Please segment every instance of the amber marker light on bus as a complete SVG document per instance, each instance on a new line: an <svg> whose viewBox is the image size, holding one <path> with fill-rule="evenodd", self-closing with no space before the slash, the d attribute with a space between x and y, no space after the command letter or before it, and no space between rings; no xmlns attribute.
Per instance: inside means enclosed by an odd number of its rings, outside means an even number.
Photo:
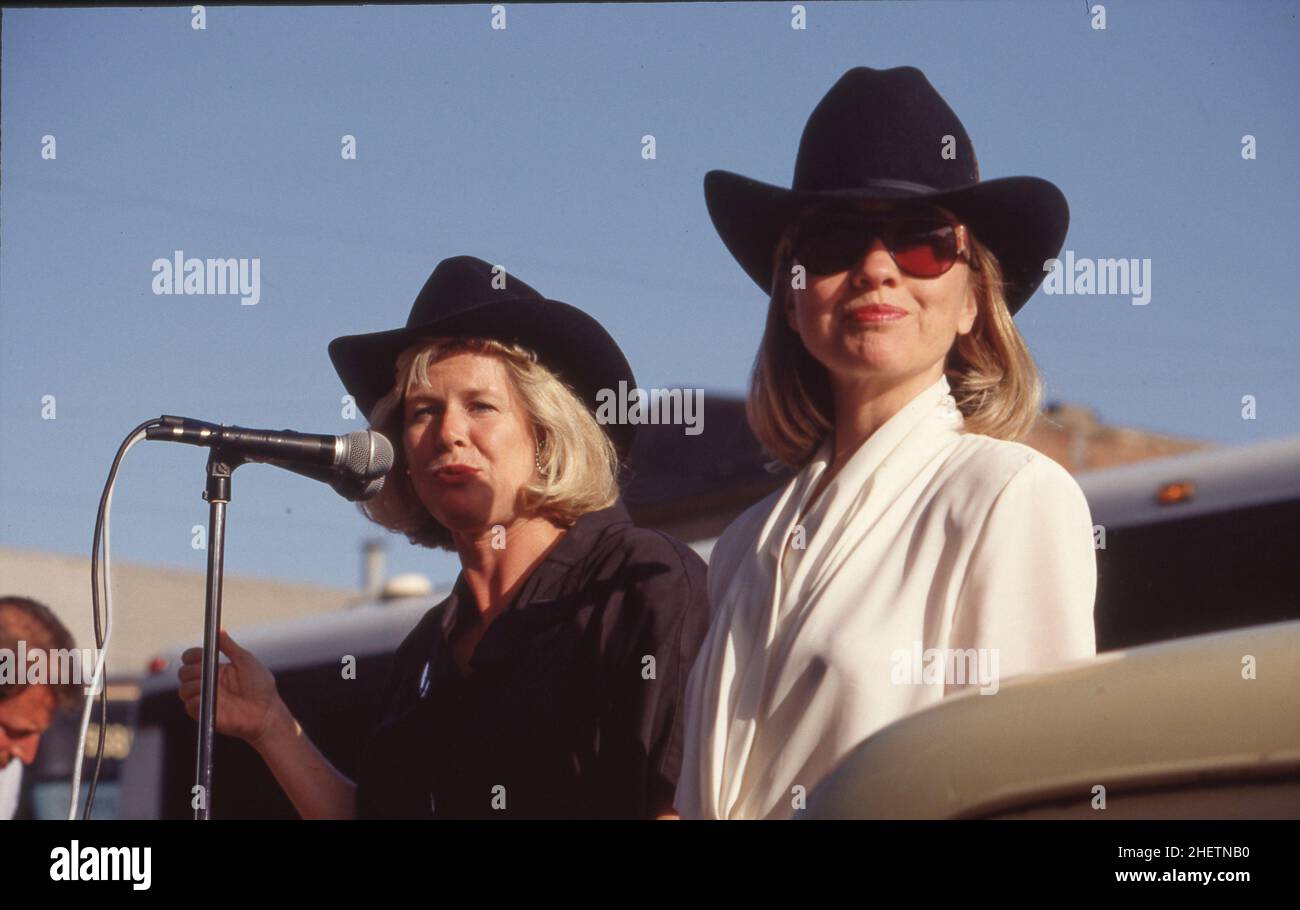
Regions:
<svg viewBox="0 0 1300 910"><path fill-rule="evenodd" d="M1186 502L1192 499L1195 491L1195 485L1188 481L1166 483L1157 491L1156 500L1161 505L1171 505Z"/></svg>
<svg viewBox="0 0 1300 910"><path fill-rule="evenodd" d="M161 673L167 669L169 662L166 658L160 656L156 656L148 663L148 671L151 675L155 675Z"/></svg>

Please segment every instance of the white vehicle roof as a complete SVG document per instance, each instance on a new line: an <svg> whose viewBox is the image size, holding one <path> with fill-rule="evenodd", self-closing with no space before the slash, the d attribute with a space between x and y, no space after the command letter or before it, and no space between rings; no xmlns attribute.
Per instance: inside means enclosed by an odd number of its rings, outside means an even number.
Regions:
<svg viewBox="0 0 1300 910"><path fill-rule="evenodd" d="M1075 475L1088 500L1094 522L1109 527L1139 525L1300 498L1300 436L1195 452ZM1155 495L1166 483L1189 482L1195 486L1190 499L1172 504L1160 504Z"/></svg>

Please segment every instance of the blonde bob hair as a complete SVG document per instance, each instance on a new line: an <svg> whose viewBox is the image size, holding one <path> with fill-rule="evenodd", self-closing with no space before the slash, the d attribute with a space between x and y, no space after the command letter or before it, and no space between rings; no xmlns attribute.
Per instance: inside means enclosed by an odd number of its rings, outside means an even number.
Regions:
<svg viewBox="0 0 1300 910"><path fill-rule="evenodd" d="M562 526L569 526L581 515L614 505L618 495L618 454L612 442L577 395L526 348L494 340L470 338L424 338L402 351L396 359L394 387L373 407L369 425L393 441L394 465L380 494L358 505L367 518L395 532L404 532L412 543L432 548L453 549L452 533L432 516L418 496L407 473L404 439L406 395L416 388L428 388L429 366L455 353L468 352L497 358L503 365L523 406L538 446L536 460L539 467L531 481L520 488L518 506L521 514L547 518Z"/></svg>
<svg viewBox="0 0 1300 910"><path fill-rule="evenodd" d="M978 310L970 333L957 336L943 368L964 421L963 431L1010 440L1020 439L1029 431L1040 409L1042 390L1037 369L1007 307L1001 268L994 254L967 231L976 268L970 272ZM793 263L792 246L796 217L784 233L774 255L773 279L765 329L752 372L746 412L751 426L764 447L782 464L797 470L809 463L835 424L829 371L807 351L798 333L790 327L784 314L792 282L783 279Z"/></svg>

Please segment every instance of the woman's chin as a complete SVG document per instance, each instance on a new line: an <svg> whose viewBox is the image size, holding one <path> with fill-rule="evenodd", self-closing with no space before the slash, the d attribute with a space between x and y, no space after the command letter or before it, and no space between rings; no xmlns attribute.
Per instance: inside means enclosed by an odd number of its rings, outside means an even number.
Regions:
<svg viewBox="0 0 1300 910"><path fill-rule="evenodd" d="M436 520L454 534L461 535L476 536L484 530L491 527L493 523L488 515L477 513L467 513L454 511L442 510L433 514Z"/></svg>
<svg viewBox="0 0 1300 910"><path fill-rule="evenodd" d="M852 356L840 358L830 370L833 374L837 374L843 379L854 382L882 380L907 375L909 365L901 358L892 356L871 354L862 356Z"/></svg>
<svg viewBox="0 0 1300 910"><path fill-rule="evenodd" d="M482 497L466 497L453 494L439 496L435 499L426 499L424 503L427 510L439 523L454 533L470 533L478 529L491 526L492 511L490 502L476 501Z"/></svg>
<svg viewBox="0 0 1300 910"><path fill-rule="evenodd" d="M869 336L842 339L841 343L821 352L822 356L813 356L833 373L860 377L873 374L884 376L904 371L913 357L897 340Z"/></svg>

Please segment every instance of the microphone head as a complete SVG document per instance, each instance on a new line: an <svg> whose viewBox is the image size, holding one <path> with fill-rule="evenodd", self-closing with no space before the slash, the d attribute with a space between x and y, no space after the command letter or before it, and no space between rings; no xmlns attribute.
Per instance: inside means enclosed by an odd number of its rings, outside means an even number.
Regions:
<svg viewBox="0 0 1300 910"><path fill-rule="evenodd" d="M384 477L393 466L394 456L393 447L387 438L374 430L359 430L348 434L344 439L343 467L352 476L369 480Z"/></svg>
<svg viewBox="0 0 1300 910"><path fill-rule="evenodd" d="M378 494L384 486L385 477L365 478L345 469L330 468L296 462L270 461L270 463L295 473L327 484L340 495L352 502L367 500Z"/></svg>
<svg viewBox="0 0 1300 910"><path fill-rule="evenodd" d="M385 477L379 477L366 481L350 476L339 476L330 482L331 487L342 496L350 501L357 502L371 499L381 491L385 482Z"/></svg>

